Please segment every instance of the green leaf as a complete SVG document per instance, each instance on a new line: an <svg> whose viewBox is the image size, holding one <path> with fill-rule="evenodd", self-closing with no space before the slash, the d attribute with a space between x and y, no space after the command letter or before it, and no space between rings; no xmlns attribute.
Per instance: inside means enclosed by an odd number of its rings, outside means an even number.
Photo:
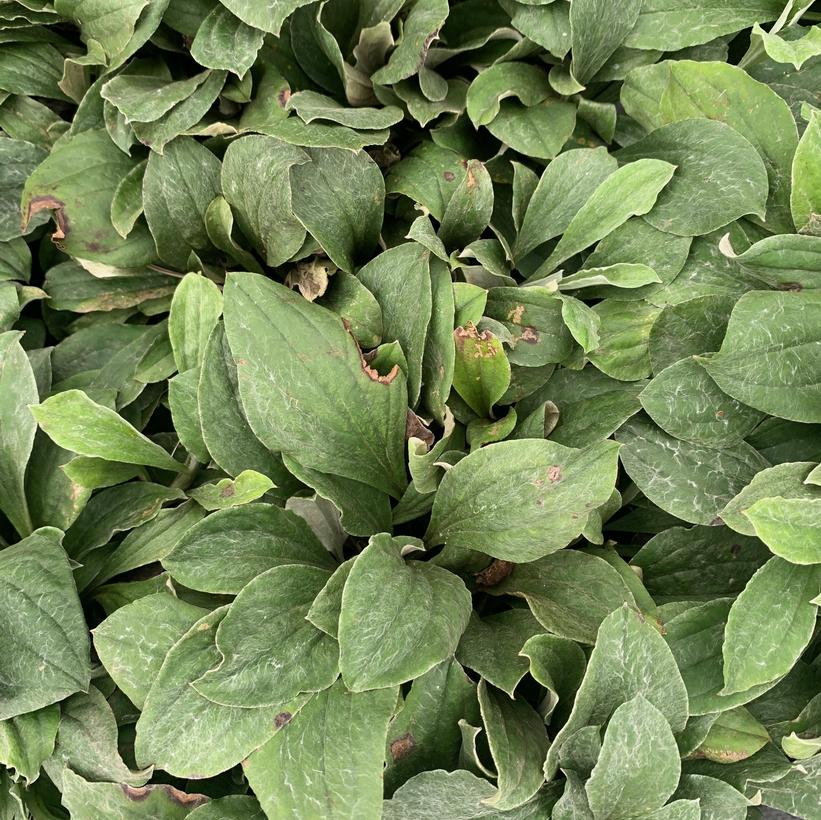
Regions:
<svg viewBox="0 0 821 820"><path fill-rule="evenodd" d="M168 144L162 155L154 151L150 154L143 183L145 217L152 234L159 256L177 270L187 271L190 252L207 253L212 247L204 222L207 207L220 192L220 163L208 149L191 138L181 137Z"/></svg>
<svg viewBox="0 0 821 820"><path fill-rule="evenodd" d="M635 606L635 599L616 570L601 558L573 550L563 550L530 563L514 566L512 573L500 583L488 589L491 595L513 595L524 599L539 622L550 633L587 644L594 644L600 625L610 613L626 605Z"/></svg>
<svg viewBox="0 0 821 820"><path fill-rule="evenodd" d="M600 0L574 0L570 7L570 20L573 58L571 68L572 75L581 84L587 83L606 62L634 28L642 5L641 0L630 0L617 6Z"/></svg>
<svg viewBox="0 0 821 820"><path fill-rule="evenodd" d="M514 246L514 253L517 259L524 256L540 244L563 233L575 215L603 181L617 169L617 164L604 148L591 149L579 149L563 152L546 167L529 201Z"/></svg>
<svg viewBox="0 0 821 820"><path fill-rule="evenodd" d="M595 646L591 654L585 676L577 694L570 717L555 737L545 764L545 774L550 778L555 774L560 749L573 733L586 726L598 726L603 724L619 706L640 694L662 714L674 732L680 732L686 724L688 713L687 692L673 656L657 629L629 607L624 606L607 617L600 627Z"/></svg>
<svg viewBox="0 0 821 820"><path fill-rule="evenodd" d="M679 780L681 765L675 739L665 716L640 693L615 710L605 731L600 755L585 787L590 806L596 818L628 818L654 811L662 806L675 791Z"/></svg>
<svg viewBox="0 0 821 820"><path fill-rule="evenodd" d="M162 560L163 565L176 580L194 589L212 593L237 594L251 581L272 568L293 564L303 564L331 571L336 564L304 521L294 513L268 504L254 503L215 512L193 525Z"/></svg>
<svg viewBox="0 0 821 820"><path fill-rule="evenodd" d="M653 207L659 194L676 172L676 165L658 159L638 158L610 174L597 188L571 219L558 244L545 263L545 270L551 270L572 256L606 236L626 221L631 216L647 214Z"/></svg>
<svg viewBox="0 0 821 820"><path fill-rule="evenodd" d="M733 447L720 450L675 439L641 416L637 416L627 422L617 433L617 440L623 445L620 455L624 468L643 493L663 510L685 521L708 525L712 523L730 500L761 470L769 465L752 447L742 442Z"/></svg>
<svg viewBox="0 0 821 820"><path fill-rule="evenodd" d="M593 307L599 319L599 344L589 357L592 364L608 376L623 381L635 381L649 376L651 371L649 348L650 332L661 310L648 302L623 302L607 298Z"/></svg>
<svg viewBox="0 0 821 820"><path fill-rule="evenodd" d="M237 368L230 351L222 324L218 323L211 335L204 351L197 396L203 442L214 461L230 475L237 476L245 470L251 470L270 477L277 486L287 490L293 486L294 480L284 467L280 458L266 448L252 432L242 408L237 381Z"/></svg>
<svg viewBox="0 0 821 820"><path fill-rule="evenodd" d="M68 390L51 397L41 404L30 407L31 411L40 426L58 445L81 455L97 457L112 461L153 466L176 472L182 471L182 465L174 459L161 447L139 432L116 412L93 401L81 390Z"/></svg>
<svg viewBox="0 0 821 820"><path fill-rule="evenodd" d="M544 781L542 765L549 743L542 719L535 710L522 699L514 700L490 686L483 679L478 686L479 704L490 750L498 776L496 794L484 801L489 805L501 810L510 809L520 806L534 796Z"/></svg>
<svg viewBox="0 0 821 820"><path fill-rule="evenodd" d="M405 243L385 251L377 256L358 271L357 278L374 295L382 310L383 323L382 340L387 342L398 341L401 345L408 363L408 402L415 407L420 395L426 334L431 314L431 282L429 252L417 243Z"/></svg>
<svg viewBox="0 0 821 820"><path fill-rule="evenodd" d="M124 784L88 781L67 768L63 770L63 803L70 813L71 817L77 820L94 820L103 816L115 820L139 820L148 814L160 820L181 820L189 815L193 809L208 802L209 798L202 794L183 792L172 786L164 784L149 785L137 788Z"/></svg>
<svg viewBox="0 0 821 820"><path fill-rule="evenodd" d="M783 231L790 231L792 227L789 215L789 178L798 136L793 117L787 105L772 88L753 79L742 68L722 62L677 60L639 68L629 74L621 95L627 112L649 130L670 123L697 117L724 122L748 140L760 154L768 173L770 193L767 208L767 223Z"/></svg>
<svg viewBox="0 0 821 820"><path fill-rule="evenodd" d="M534 798L519 809L514 809L510 812L498 811L487 804L487 799L493 797L495 789L487 780L462 769L451 771L439 769L420 773L402 786L391 799L383 804L383 820L408 820L412 818L433 817L459 818L459 820L478 820L482 818L516 818L542 816L548 817L557 796L557 789L543 789Z"/></svg>
<svg viewBox="0 0 821 820"><path fill-rule="evenodd" d="M774 554L792 563L799 564L821 564L821 499L788 499L777 496L759 500L743 511L754 527L756 536L766 543Z"/></svg>
<svg viewBox="0 0 821 820"><path fill-rule="evenodd" d="M21 777L30 785L38 778L43 762L49 758L53 752L60 718L60 709L56 703L43 708L0 721L0 760L6 768L14 770L13 778L18 781Z"/></svg>
<svg viewBox="0 0 821 820"><path fill-rule="evenodd" d="M268 477L254 471L247 470L237 475L236 479L222 479L217 482L201 485L189 491L189 495L207 510L218 510L242 505L254 501L263 496L266 492L274 487L273 483Z"/></svg>
<svg viewBox="0 0 821 820"><path fill-rule="evenodd" d="M678 798L697 799L702 810L702 817L720 820L742 820L747 816L748 802L743 794L721 779L693 774L684 776L674 796Z"/></svg>
<svg viewBox="0 0 821 820"><path fill-rule="evenodd" d="M821 161L818 156L821 152L821 117L816 109L811 112L808 124L797 147L792 166L792 189L790 199L791 214L796 228L800 233L821 236L821 197L818 192L821 185Z"/></svg>
<svg viewBox="0 0 821 820"><path fill-rule="evenodd" d="M3 419L0 435L0 508L21 536L29 535L34 526L27 501L24 482L27 464L31 455L37 424L28 407L38 401L38 391L31 365L20 343L21 333L14 331L0 334L0 413Z"/></svg>
<svg viewBox="0 0 821 820"><path fill-rule="evenodd" d="M293 213L338 267L349 273L365 260L376 244L382 226L385 186L380 169L367 154L334 148L306 150L311 162L290 164L291 196Z"/></svg>
<svg viewBox="0 0 821 820"><path fill-rule="evenodd" d="M419 0L412 8L405 20L401 38L386 64L372 75L372 82L384 85L389 85L414 75L424 61L425 55L431 42L448 16L449 9L446 0Z"/></svg>
<svg viewBox="0 0 821 820"><path fill-rule="evenodd" d="M531 107L525 107L515 100L506 100L502 103L500 113L487 127L491 134L520 153L540 159L552 159L557 156L573 132L576 121L576 107L570 103L552 98Z"/></svg>
<svg viewBox="0 0 821 820"><path fill-rule="evenodd" d="M90 686L88 693L76 693L62 703L59 728L53 759L45 763L45 769L57 786L61 785L61 767L68 766L76 774L97 780L108 780L140 787L149 780L152 773L151 767L132 772L120 756L118 749L118 729L116 719L109 704L101 692L94 686Z"/></svg>
<svg viewBox="0 0 821 820"><path fill-rule="evenodd" d="M725 527L696 526L688 528L672 527L651 538L631 560L631 564L640 568L644 585L656 601L663 602L670 600L697 600L734 595L741 591L755 572L771 555L757 539L740 535Z"/></svg>
<svg viewBox="0 0 821 820"><path fill-rule="evenodd" d="M105 669L125 695L141 710L144 706L146 697L169 651L188 631L194 624L207 614L206 610L181 600L166 591L143 597L115 611L93 630L94 648Z"/></svg>
<svg viewBox="0 0 821 820"><path fill-rule="evenodd" d="M821 497L821 492L808 480L813 468L813 462L786 462L759 472L727 505L721 513L722 520L730 527L738 532L751 536L756 534L751 522L745 514L757 501L779 496L788 499L812 500Z"/></svg>
<svg viewBox="0 0 821 820"><path fill-rule="evenodd" d="M736 0L690 0L686 3L667 0L645 0L635 27L626 40L627 45L642 49L652 49L675 50L707 42L719 36L736 32L757 22L766 22L777 19L784 5L780 0L754 0L743 2Z"/></svg>
<svg viewBox="0 0 821 820"><path fill-rule="evenodd" d="M728 617L723 650L725 694L733 694L780 678L790 670L812 637L818 608L809 602L817 594L821 580L821 569L817 566L798 566L775 556L755 574L733 604ZM776 642L768 639L773 633L780 637Z"/></svg>
<svg viewBox="0 0 821 820"><path fill-rule="evenodd" d="M357 129L372 130L388 128L402 120L403 116L401 109L395 106L387 106L383 108L351 108L342 106L331 97L307 90L290 95L287 104L287 109L295 111L306 124L316 120L326 120Z"/></svg>
<svg viewBox="0 0 821 820"><path fill-rule="evenodd" d="M180 373L201 365L203 360L206 343L222 312L222 296L217 286L210 280L200 274L188 273L182 280L174 292L170 310L168 331L176 365Z"/></svg>
<svg viewBox="0 0 821 820"><path fill-rule="evenodd" d="M775 681L734 694L728 695L722 693L724 685L722 649L726 622L733 599L719 598L699 605L690 607L665 621L665 638L674 656L687 690L691 715L702 715L729 710L751 701L775 685Z"/></svg>
<svg viewBox="0 0 821 820"><path fill-rule="evenodd" d="M333 686L313 696L301 710L268 742L249 756L244 772L267 816L375 817L379 816L382 803L384 753L388 722L396 705L397 690L390 688L350 694L339 679Z"/></svg>
<svg viewBox="0 0 821 820"><path fill-rule="evenodd" d="M607 501L614 487L618 446L613 442L601 442L584 450L569 448L544 440L523 439L489 445L472 453L446 472L435 498L431 520L426 537L428 543L475 549L504 560L531 561L562 548L582 532L587 513Z"/></svg>
<svg viewBox="0 0 821 820"><path fill-rule="evenodd" d="M499 113L501 100L515 95L525 106L535 105L549 96L550 90L546 73L536 66L520 62L503 62L490 66L475 78L468 89L466 103L467 114L473 124L477 127L491 123Z"/></svg>
<svg viewBox="0 0 821 820"><path fill-rule="evenodd" d="M400 554L401 542L382 534L373 538L354 563L342 594L342 605L339 623L339 665L343 680L351 691L358 692L397 685L423 674L453 653L467 625L470 613L470 596L462 581L447 570L427 562L404 560ZM375 584L381 591L378 600L374 600L372 593Z"/></svg>
<svg viewBox="0 0 821 820"><path fill-rule="evenodd" d="M243 708L267 706L288 702L301 692L320 691L331 685L338 673L339 649L335 640L315 627L305 618L313 601L328 579L330 573L317 567L293 564L275 567L263 573L243 587L217 630L216 645L222 660L193 683L197 692L215 703ZM265 631L257 631L254 624L265 623Z"/></svg>
<svg viewBox="0 0 821 820"><path fill-rule="evenodd" d="M800 29L804 32L798 39L786 39L772 32L767 32L756 23L752 27L751 42L759 42L768 56L774 61L780 63L791 63L796 70L800 70L805 62L821 53L821 27L815 26Z"/></svg>
<svg viewBox="0 0 821 820"><path fill-rule="evenodd" d="M26 180L21 203L25 224L42 211L52 211L57 227L52 239L64 253L80 258L125 267L139 267L154 260L155 251L151 236L145 226L138 223L125 240L115 231L110 218L112 201L120 181L136 164L117 147L102 130L89 130L66 139L48 156Z"/></svg>
<svg viewBox="0 0 821 820"><path fill-rule="evenodd" d="M456 350L453 378L453 387L473 411L483 418L491 417L493 407L504 394L510 384L510 365L503 348L502 342L488 330L480 332L469 322L464 328L458 327L453 335Z"/></svg>
<svg viewBox="0 0 821 820"><path fill-rule="evenodd" d="M481 619L473 614L457 648L456 656L461 664L474 671L491 684L513 698L516 687L529 669L529 662L521 656L520 651L529 638L543 631L542 625L527 610L513 609Z"/></svg>
<svg viewBox="0 0 821 820"><path fill-rule="evenodd" d="M213 69L224 69L232 72L241 78L252 65L263 42L264 32L246 24L232 13L222 4L218 4L204 19L198 29L190 48L191 55L198 64Z"/></svg>
<svg viewBox="0 0 821 820"><path fill-rule="evenodd" d="M107 81L100 90L101 97L112 104L125 118L127 122L152 122L169 112L173 107L191 95L207 78L208 72L202 72L186 80L171 82L162 77L121 74Z"/></svg>
<svg viewBox="0 0 821 820"><path fill-rule="evenodd" d="M456 768L462 740L458 724L460 720L476 723L480 719L475 685L467 676L459 663L452 659L444 661L414 681L401 709L390 723L387 736L385 781L387 794L391 794L411 778L427 770Z"/></svg>
<svg viewBox="0 0 821 820"><path fill-rule="evenodd" d="M136 727L135 758L139 763L152 764L177 777L199 779L215 775L237 764L252 751L269 740L304 702L282 703L262 709L238 708L217 704L201 696L192 685L212 665L219 662L220 655L214 644L215 632L225 615L228 607L222 607L203 616L168 651L157 676L152 682Z"/></svg>
<svg viewBox="0 0 821 820"><path fill-rule="evenodd" d="M662 281L653 269L646 265L638 263L618 263L610 266L591 268L586 268L574 274L563 277L559 284L560 290L573 290L596 286L609 285L619 288L631 289L638 288L644 285Z"/></svg>
<svg viewBox="0 0 821 820"><path fill-rule="evenodd" d="M699 362L691 358L683 359L661 371L640 394L640 400L645 411L663 430L679 439L711 447L731 447L741 442L758 425L764 415L731 398L721 391Z"/></svg>
<svg viewBox="0 0 821 820"><path fill-rule="evenodd" d="M299 250L305 238L305 230L291 210L291 187L288 170L292 165L308 162L308 156L300 149L272 137L260 135L250 135L231 142L224 155L221 174L223 194L233 209L240 230L260 253L264 254L267 264L273 267L283 264Z"/></svg>
<svg viewBox="0 0 821 820"><path fill-rule="evenodd" d="M250 426L259 439L272 450L293 453L306 467L357 480L398 497L405 486L403 443L407 403L405 381L397 367L390 376L380 377L365 364L355 342L335 315L281 286L253 274L231 274L225 288L225 323L229 345L237 363L240 394ZM341 462L339 452L347 453Z"/></svg>
<svg viewBox="0 0 821 820"><path fill-rule="evenodd" d="M720 763L729 763L749 758L770 742L770 737L765 727L744 707L740 707L720 714L695 754L700 757Z"/></svg>
<svg viewBox="0 0 821 820"><path fill-rule="evenodd" d="M465 177L454 191L448 203L441 221L439 236L445 247L452 250L465 247L474 240L478 239L489 223L493 212L494 191L490 174L482 163L476 160L469 160L465 167Z"/></svg>
<svg viewBox="0 0 821 820"><path fill-rule="evenodd" d="M60 544L62 534L54 528L41 528L18 544L0 551L0 573L4 580L0 611L5 626L2 637L3 657L15 659L14 663L5 665L0 700L0 720L12 718L59 701L76 692L88 690L90 678L89 646L87 629L67 557Z"/></svg>
<svg viewBox="0 0 821 820"><path fill-rule="evenodd" d="M818 409L818 391L815 360L811 353L818 331L817 323L821 314L821 297L812 292L784 293L758 291L742 296L732 313L720 351L705 362L706 370L724 392L756 409L784 418L804 422L821 421Z"/></svg>
<svg viewBox="0 0 821 820"><path fill-rule="evenodd" d="M725 335L728 320L735 302L734 297L712 294L693 298L680 303L665 306L650 329L649 350L653 372L657 374L666 368L688 357L718 350Z"/></svg>
<svg viewBox="0 0 821 820"><path fill-rule="evenodd" d="M669 184L659 195L652 210L646 217L647 221L658 229L681 236L695 236L705 234L724 226L744 215L753 214L763 219L766 208L768 181L766 167L752 144L731 127L719 121L703 119L687 119L663 126L619 152L619 159L628 162L651 158L675 164L676 172Z"/></svg>

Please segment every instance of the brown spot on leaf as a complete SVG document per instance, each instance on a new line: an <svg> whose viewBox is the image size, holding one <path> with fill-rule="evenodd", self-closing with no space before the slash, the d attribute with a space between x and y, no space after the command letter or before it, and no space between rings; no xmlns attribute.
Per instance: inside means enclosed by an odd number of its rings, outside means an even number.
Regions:
<svg viewBox="0 0 821 820"><path fill-rule="evenodd" d="M733 544L730 549L731 554L736 558L741 552L742 548L741 544Z"/></svg>
<svg viewBox="0 0 821 820"><path fill-rule="evenodd" d="M388 385L395 379L398 374L400 369L398 364L394 364L390 371L387 375L383 376L378 373L378 371L368 365L364 358L362 358L362 366L363 370L369 377L373 381L383 384Z"/></svg>
<svg viewBox="0 0 821 820"><path fill-rule="evenodd" d="M429 448L434 442L435 438L433 433L424 423L422 419L408 407L406 419L406 428L405 439L416 438L421 439Z"/></svg>
<svg viewBox="0 0 821 820"><path fill-rule="evenodd" d="M477 586L488 587L495 586L511 574L514 568L515 564L512 562L499 559L495 559L488 567L474 575Z"/></svg>
<svg viewBox="0 0 821 820"><path fill-rule="evenodd" d="M557 465L552 465L548 470L547 475L550 482L555 482L561 479L562 475L560 467Z"/></svg>
<svg viewBox="0 0 821 820"><path fill-rule="evenodd" d="M51 237L52 241L58 248L62 248L61 241L65 239L70 231L69 221L64 211L65 205L63 201L51 196L45 195L34 197L30 200L26 214L24 215L22 227L25 230L34 216L44 210L52 210L54 219L57 227Z"/></svg>
<svg viewBox="0 0 821 820"><path fill-rule="evenodd" d="M525 310L525 305L518 305L509 312L507 317L509 321L515 324L521 324L522 317Z"/></svg>
<svg viewBox="0 0 821 820"><path fill-rule="evenodd" d="M290 722L293 716L292 713L285 711L278 713L275 717L274 724L276 729L280 729L285 725Z"/></svg>
<svg viewBox="0 0 821 820"><path fill-rule="evenodd" d="M468 190L476 187L477 183L472 168L469 163L466 167L466 171L467 175L466 180L466 186Z"/></svg>
<svg viewBox="0 0 821 820"><path fill-rule="evenodd" d="M141 802L147 799L153 791L160 789L165 792L170 801L192 809L204 804L209 801L208 797L202 794L188 794L172 786L163 784L154 786L133 787L126 784L120 784L120 787L126 797L135 802Z"/></svg>
<svg viewBox="0 0 821 820"><path fill-rule="evenodd" d="M726 417L726 412L722 410L718 410L717 412L716 410L715 417L718 419L722 419Z"/></svg>
<svg viewBox="0 0 821 820"><path fill-rule="evenodd" d="M277 95L277 102L281 108L285 108L291 96L291 92L289 88L283 88Z"/></svg>
<svg viewBox="0 0 821 820"><path fill-rule="evenodd" d="M539 333L533 326L525 326L523 329L520 339L528 343L533 344L537 343L541 337Z"/></svg>
<svg viewBox="0 0 821 820"><path fill-rule="evenodd" d="M782 283L778 285L778 289L785 291L794 292L802 292L802 285L799 283Z"/></svg>
<svg viewBox="0 0 821 820"><path fill-rule="evenodd" d="M447 170L443 172L443 174L444 179L448 182L452 182L455 178L455 174L452 172Z"/></svg>
<svg viewBox="0 0 821 820"><path fill-rule="evenodd" d="M467 342L472 342L471 348L471 352L474 358L492 358L496 355L497 351L492 343L496 338L493 333L487 330L481 332L469 321L464 327L457 327L454 331L454 337L457 348L464 353Z"/></svg>
<svg viewBox="0 0 821 820"><path fill-rule="evenodd" d="M235 495L236 491L236 487L233 483L229 483L224 486L220 492L220 498L229 498Z"/></svg>
<svg viewBox="0 0 821 820"><path fill-rule="evenodd" d="M395 762L408 755L415 746L415 741L412 733L408 733L392 741L390 745L390 751L392 759Z"/></svg>

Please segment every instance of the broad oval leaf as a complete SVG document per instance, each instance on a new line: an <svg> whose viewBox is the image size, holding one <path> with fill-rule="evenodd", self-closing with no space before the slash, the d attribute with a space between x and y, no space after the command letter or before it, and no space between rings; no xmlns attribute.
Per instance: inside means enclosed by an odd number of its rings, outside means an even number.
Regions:
<svg viewBox="0 0 821 820"><path fill-rule="evenodd" d="M499 559L521 562L534 560L562 548L581 533L589 512L607 501L614 487L617 463L618 444L608 441L579 450L542 440L524 439L490 445L472 453L446 472L435 497L431 520L426 537L428 543L479 550Z"/></svg>

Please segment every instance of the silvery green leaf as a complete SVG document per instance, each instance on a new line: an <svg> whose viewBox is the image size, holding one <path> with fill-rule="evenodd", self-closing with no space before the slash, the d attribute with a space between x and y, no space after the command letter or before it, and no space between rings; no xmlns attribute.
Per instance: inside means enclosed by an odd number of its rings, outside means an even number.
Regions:
<svg viewBox="0 0 821 820"><path fill-rule="evenodd" d="M167 654L175 643L199 620L207 614L206 610L183 601L165 591L143 597L117 610L93 630L94 648L105 669L118 686L137 707L141 708Z"/></svg>
<svg viewBox="0 0 821 820"><path fill-rule="evenodd" d="M792 563L801 564L812 564L821 563L821 499L788 499L777 497L760 499L744 511L744 515L751 521L757 537L764 541L774 554Z"/></svg>
<svg viewBox="0 0 821 820"><path fill-rule="evenodd" d="M6 582L0 604L5 628L2 635L3 656L15 661L5 664L3 689L0 693L0 719L5 720L55 703L74 693L89 690L90 670L88 633L68 559L61 545L62 533L54 528L41 528L19 543L0 552L0 568Z"/></svg>
<svg viewBox="0 0 821 820"><path fill-rule="evenodd" d="M74 819L81 820L94 820L100 817L106 817L115 820L137 820L149 812L159 820L182 820L190 814L192 810L208 802L209 798L205 795L197 793L187 793L167 784L155 784L139 787L107 782L91 782L67 768L63 770L62 801Z"/></svg>
<svg viewBox="0 0 821 820"><path fill-rule="evenodd" d="M505 579L487 591L494 595L513 595L524 599L535 617L549 633L584 643L594 644L600 624L610 613L625 605L635 606L635 599L617 571L600 558L573 550L562 550L531 563L516 565Z"/></svg>
<svg viewBox="0 0 821 820"><path fill-rule="evenodd" d="M525 561L534 560L564 547L581 532L588 512L604 503L613 491L618 447L614 442L601 442L581 451L543 440L522 439L494 444L473 452L446 472L435 497L432 515L426 538L429 543L475 549L504 560Z"/></svg>
<svg viewBox="0 0 821 820"><path fill-rule="evenodd" d="M605 731L600 755L585 786L589 804L595 818L625 818L658 810L676 790L681 770L681 762L673 733L664 715L641 694L637 694L634 698L620 705L614 712Z"/></svg>
<svg viewBox="0 0 821 820"><path fill-rule="evenodd" d="M406 485L403 450L407 403L405 380L397 367L387 376L382 376L367 366L356 343L337 316L281 286L254 274L230 274L225 290L225 327L230 348L237 362L240 395L251 429L269 449L293 454L307 467L357 480L398 497ZM294 382L293 373L301 372L304 377ZM270 416L277 404L276 424ZM347 453L340 462L339 451Z"/></svg>
<svg viewBox="0 0 821 820"><path fill-rule="evenodd" d="M367 257L375 246L382 226L385 186L380 169L366 153L333 148L305 149L311 162L290 165L291 199L293 213L338 267L351 274Z"/></svg>
<svg viewBox="0 0 821 820"><path fill-rule="evenodd" d="M659 195L646 219L655 228L681 236L698 236L723 227L739 217L750 214L764 218L768 189L767 171L763 161L751 143L731 127L719 121L703 119L685 119L656 129L647 136L620 151L618 159L628 162L655 159L676 165L674 177Z"/></svg>
<svg viewBox="0 0 821 820"><path fill-rule="evenodd" d="M624 605L603 620L569 719L555 737L545 764L545 774L549 779L555 775L558 762L558 754L567 738L583 727L601 725L610 717L618 706L641 694L663 715L674 732L682 731L688 718L688 695L673 655L657 629L638 613Z"/></svg>
<svg viewBox="0 0 821 820"><path fill-rule="evenodd" d="M293 564L303 564L331 571L335 566L334 561L302 518L291 512L268 504L252 503L215 512L196 523L180 538L172 550L162 558L163 565L177 581L194 589L212 593L236 594L255 578L274 567Z"/></svg>
<svg viewBox="0 0 821 820"><path fill-rule="evenodd" d="M204 698L191 684L219 660L220 654L214 644L216 632L229 607L221 607L201 617L171 648L150 687L136 728L135 757L140 764L150 764L178 777L200 779L218 774L237 764L251 752L269 740L298 711L305 699L280 703L260 709L223 706Z"/></svg>
<svg viewBox="0 0 821 820"><path fill-rule="evenodd" d="M713 523L730 500L760 471L769 465L755 450L744 442L720 450L675 439L640 415L629 420L617 433L617 439L623 445L620 456L625 469L646 496L664 510L688 522L708 525Z"/></svg>
<svg viewBox="0 0 821 820"><path fill-rule="evenodd" d="M537 712L523 699L515 700L481 680L478 688L479 704L491 754L498 774L497 792L485 801L491 806L503 810L521 806L534 796L545 780L542 765L549 743L543 721Z"/></svg>
<svg viewBox="0 0 821 820"><path fill-rule="evenodd" d="M733 694L776 680L788 672L805 648L813 634L817 615L817 607L809 601L817 595L821 578L821 567L796 565L774 556L750 580L730 609L724 640L724 694ZM774 629L780 637L776 643L768 639Z"/></svg>
<svg viewBox="0 0 821 820"><path fill-rule="evenodd" d="M373 538L354 563L343 590L339 627L339 668L345 683L353 693L393 686L419 676L453 654L467 625L470 613L470 596L461 579L447 570L427 562L401 557L402 539L381 535ZM380 598L375 602L371 593L375 585L381 589ZM424 643L412 636L425 635Z"/></svg>
<svg viewBox="0 0 821 820"><path fill-rule="evenodd" d="M818 187L821 182L821 162L818 157L821 150L821 120L816 109L810 113L809 122L796 149L792 167L792 189L790 199L790 206L795 227L801 233L821 236L821 216L821 198L818 193Z"/></svg>
<svg viewBox="0 0 821 820"><path fill-rule="evenodd" d="M324 817L354 818L379 816L382 804L384 755L388 723L396 705L398 692L395 687L357 693L349 693L340 679L334 685L315 695L266 743L251 754L244 768L245 774L267 816Z"/></svg>

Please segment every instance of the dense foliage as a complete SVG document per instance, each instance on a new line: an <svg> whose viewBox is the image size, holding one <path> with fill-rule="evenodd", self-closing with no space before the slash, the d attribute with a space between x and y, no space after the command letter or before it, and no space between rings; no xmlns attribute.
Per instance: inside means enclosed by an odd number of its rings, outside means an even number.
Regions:
<svg viewBox="0 0 821 820"><path fill-rule="evenodd" d="M10 0L0 3L0 812L0 819L373 820L746 820L765 804L813 820L821 818L821 388L821 34L812 4L781 0Z"/></svg>

